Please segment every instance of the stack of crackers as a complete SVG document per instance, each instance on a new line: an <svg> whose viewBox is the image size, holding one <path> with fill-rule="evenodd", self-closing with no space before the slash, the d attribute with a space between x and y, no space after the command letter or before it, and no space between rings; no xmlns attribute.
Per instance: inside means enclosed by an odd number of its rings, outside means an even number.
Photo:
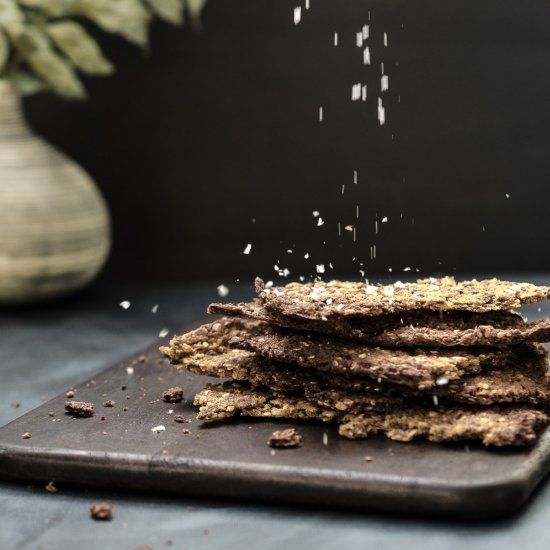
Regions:
<svg viewBox="0 0 550 550"><path fill-rule="evenodd" d="M359 282L321 281L277 287L256 278L257 299L249 303L209 305L209 313L227 316L176 338L160 350L177 366L200 374L229 380L219 384L209 384L195 396L199 420L221 420L237 415L253 417L313 420L338 424L339 435L353 439L381 433L394 440L409 441L420 436L436 442L476 439L493 446L532 444L549 418L545 411L550 401L548 353L541 343L550 341L550 319L529 322L512 309L550 298L550 287L492 279L457 282L451 277L379 286Z"/></svg>

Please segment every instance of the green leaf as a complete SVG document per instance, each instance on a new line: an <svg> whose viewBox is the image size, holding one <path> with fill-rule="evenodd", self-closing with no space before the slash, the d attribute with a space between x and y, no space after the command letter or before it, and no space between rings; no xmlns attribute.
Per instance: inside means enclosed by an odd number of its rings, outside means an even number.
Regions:
<svg viewBox="0 0 550 550"><path fill-rule="evenodd" d="M185 0L186 7L191 17L192 22L197 26L200 27L200 15L205 4L206 4L206 0Z"/></svg>
<svg viewBox="0 0 550 550"><path fill-rule="evenodd" d="M0 74L4 72L9 57L10 51L10 45L8 40L4 32L0 28Z"/></svg>
<svg viewBox="0 0 550 550"><path fill-rule="evenodd" d="M164 20L175 25L180 25L183 21L183 9L185 0L148 0L148 4L155 15Z"/></svg>
<svg viewBox="0 0 550 550"><path fill-rule="evenodd" d="M86 31L82 26L77 23L70 21L61 21L48 24L46 27L46 31L56 45L77 68L88 74L103 75L111 74L114 69L113 65L104 57L99 46Z"/></svg>
<svg viewBox="0 0 550 550"><path fill-rule="evenodd" d="M22 11L15 0L0 0L0 27L9 30L16 26L23 24L24 20L24 15Z"/></svg>
<svg viewBox="0 0 550 550"><path fill-rule="evenodd" d="M25 60L38 76L42 77L51 87L54 92L68 99L82 99L86 98L86 93L84 88L70 64L50 48L43 48L30 51L26 56Z"/></svg>
<svg viewBox="0 0 550 550"><path fill-rule="evenodd" d="M131 42L141 46L147 45L148 39L148 27L151 17L150 13L139 0L71 0L66 8L68 14L87 17L107 32L119 34Z"/></svg>
<svg viewBox="0 0 550 550"><path fill-rule="evenodd" d="M28 72L23 70L17 70L9 79L10 81L15 88L19 95L25 96L32 95L39 92L45 91L49 89L45 82Z"/></svg>

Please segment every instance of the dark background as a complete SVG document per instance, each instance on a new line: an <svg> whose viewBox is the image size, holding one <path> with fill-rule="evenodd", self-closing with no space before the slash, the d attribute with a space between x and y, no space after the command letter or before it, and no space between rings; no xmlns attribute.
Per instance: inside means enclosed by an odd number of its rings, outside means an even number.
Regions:
<svg viewBox="0 0 550 550"><path fill-rule="evenodd" d="M92 101L74 104L44 94L25 100L26 113L33 127L83 165L92 174L107 199L113 218L114 248L102 280L181 280L205 278L227 283L259 274L277 280L273 265L291 269L290 278L315 273L315 264L326 264L329 276L359 276L359 268L374 276L411 267L423 274L454 272L542 271L550 268L545 237L550 229L547 207L550 175L550 5L547 1L488 0L430 1L390 0L312 0L299 25L293 25L293 10L299 0L209 0L204 11L202 33L157 22L152 26L151 51L148 55L112 36L101 35L104 51L119 67L114 77L86 80ZM376 119L382 60L389 78L389 90L383 94L387 123L382 128ZM355 46L355 33L369 22L372 66L362 64L362 49ZM351 102L351 86L358 81L369 85L367 102ZM338 236L337 223L357 225L357 242L348 231ZM311 211L318 210L326 224L318 228ZM375 235L375 219L389 218ZM247 243L254 245L249 256L241 254ZM318 107L324 106L324 122L318 121ZM339 47L333 47L334 31L339 33ZM359 183L353 186L353 169L358 171ZM388 33L389 46L383 47L383 31ZM370 246L376 244L376 258L371 260Z"/></svg>

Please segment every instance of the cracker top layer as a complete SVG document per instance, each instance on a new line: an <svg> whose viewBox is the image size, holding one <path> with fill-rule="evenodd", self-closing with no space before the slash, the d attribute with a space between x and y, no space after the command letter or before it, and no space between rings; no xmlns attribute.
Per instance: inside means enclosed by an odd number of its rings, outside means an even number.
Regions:
<svg viewBox="0 0 550 550"><path fill-rule="evenodd" d="M451 277L421 279L414 283L405 283L397 282L391 285L377 286L359 282L339 281L300 283L291 283L282 287L266 288L262 279L256 278L256 291L265 306L282 314L304 319L319 320L342 317L364 317L424 309L435 311L459 310L480 313L496 311L506 311L527 304L540 302L550 298L550 287L491 279L479 281L475 279L467 281L457 282Z"/></svg>

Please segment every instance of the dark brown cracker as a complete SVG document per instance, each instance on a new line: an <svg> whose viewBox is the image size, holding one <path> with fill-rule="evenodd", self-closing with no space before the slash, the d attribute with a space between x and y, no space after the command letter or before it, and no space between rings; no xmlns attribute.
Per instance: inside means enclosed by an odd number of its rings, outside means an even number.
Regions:
<svg viewBox="0 0 550 550"><path fill-rule="evenodd" d="M547 355L544 349L539 348L508 369L491 369L453 381L440 377L434 386L422 391L375 381L361 376L342 375L297 367L293 365L266 360L246 350L232 350L219 344L219 331L206 332L217 342L218 355L203 355L204 339L192 345L186 356L178 366L202 375L248 382L254 387L267 387L276 392L300 394L330 390L339 390L377 398L378 411L403 405L403 397L423 396L429 391L429 399L432 395L458 402L482 405L497 403L520 402L537 404L549 402L549 380L545 375L547 368ZM379 396L391 396L392 399L381 400Z"/></svg>
<svg viewBox="0 0 550 550"><path fill-rule="evenodd" d="M266 288L262 280L256 278L256 287L259 297L267 307L285 315L310 320L321 320L334 317L365 317L398 312L422 309L442 311L459 310L479 313L510 310L524 304L540 302L550 298L550 287L492 279L479 281L475 280L456 282L452 277L420 279L415 283L398 283L382 286L375 286L359 282L331 281L327 282L319 281L308 283L291 283L283 287Z"/></svg>
<svg viewBox="0 0 550 550"><path fill-rule="evenodd" d="M174 338L170 341L169 346L164 346L160 348L161 352L174 363L182 361L187 357L191 355L195 357L200 356L214 356L221 352L226 351L228 342L235 336L242 335L245 331L251 335L260 333L265 325L264 323L235 318L236 319L222 320L203 325L196 329Z"/></svg>
<svg viewBox="0 0 550 550"><path fill-rule="evenodd" d="M276 392L299 395L305 394L309 400L317 400L320 404L327 391L337 392L343 401L353 403L355 399L370 399L371 410L390 410L402 406L405 398L409 400L427 398L431 401L434 396L454 402L476 405L488 405L500 403L515 403L546 404L550 402L550 381L543 373L545 357L536 358L518 366L522 370L512 369L493 369L448 382L444 379L439 380L440 384L428 390L421 392L389 384L379 384L368 379L319 372L315 373L288 365L261 360L248 351L248 356L239 356L236 361L233 353L229 352L215 357L202 358L196 361L188 359L185 368L198 374L220 378L230 378L235 381L248 382L254 388L266 387ZM346 410L346 406L340 406L338 410Z"/></svg>
<svg viewBox="0 0 550 550"><path fill-rule="evenodd" d="M479 314L463 311L433 311L425 310L387 314L361 318L332 316L323 320L305 319L283 315L262 305L260 299L249 303L227 304L211 304L208 309L208 313L249 318L262 321L285 328L296 330L321 333L357 341L365 344L389 347L414 347L419 346L436 347L459 346L503 346L529 342L550 342L550 318L528 323L517 313L498 311Z"/></svg>
<svg viewBox="0 0 550 550"><path fill-rule="evenodd" d="M499 349L484 348L476 349L436 349L420 348L412 350L393 350L367 347L361 344L328 337L318 337L303 333L294 333L266 326L260 335L235 334L229 342L231 346L252 351L261 356L274 361L282 362L322 371L353 376L366 377L382 382L402 385L418 390L425 390L435 386L438 378L444 377L449 380L454 380L466 375L478 372L483 368L496 366L504 368L545 352L536 344Z"/></svg>
<svg viewBox="0 0 550 550"><path fill-rule="evenodd" d="M406 442L418 437L423 437L433 442L448 442L478 439L486 446L522 446L534 443L537 437L537 430L549 422L548 416L540 411L523 407L506 409L440 409L434 410L414 409L380 415L371 415L345 416L339 428L340 435L352 439L361 439L377 433L383 433L390 439Z"/></svg>
<svg viewBox="0 0 550 550"><path fill-rule="evenodd" d="M400 441L410 441L417 437L424 437L431 441L441 442L479 439L486 445L502 446L531 444L536 440L536 429L548 423L548 416L543 412L525 407L506 409L493 408L489 409L435 409L409 408L398 412L364 415L345 415L299 398L255 391L243 386L228 383L216 386L209 385L195 397L195 403L199 408L198 418L205 420L220 420L237 415L268 418L314 419L341 423L339 434L350 439L364 438L377 433L384 433L387 437Z"/></svg>
<svg viewBox="0 0 550 550"><path fill-rule="evenodd" d="M226 383L222 385L213 385L209 384L195 396L194 404L199 407L197 418L203 420L220 420L234 416L238 414L245 416L274 418L315 419L325 421L334 420L337 416L336 412L318 406L302 398L289 398L279 395L263 392L255 392L235 383Z"/></svg>

